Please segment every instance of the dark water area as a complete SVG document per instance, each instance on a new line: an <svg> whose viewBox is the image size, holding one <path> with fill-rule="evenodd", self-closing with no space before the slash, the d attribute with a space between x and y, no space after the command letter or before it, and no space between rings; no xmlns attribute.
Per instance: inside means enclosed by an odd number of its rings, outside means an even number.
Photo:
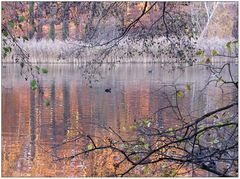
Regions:
<svg viewBox="0 0 240 179"><path fill-rule="evenodd" d="M223 105L236 97L237 92L230 87L226 89L229 93L224 93L213 84L209 85L205 90L203 90L212 74L207 67L199 65L191 67L187 67L183 70L179 69L172 70L172 67L161 64L123 64L117 65L109 71L107 66L103 66L101 72L102 77L99 81L92 84L92 88L89 87L88 81L84 80L82 72L77 66L71 65L55 65L43 66L48 68L49 73L41 75L39 77L44 90L43 96L36 91L31 90L29 81L25 81L24 77L20 76L20 66L8 65L2 69L2 176L91 176L96 175L96 166L101 164L92 165L96 160L100 160L99 156L88 158L73 162L69 161L57 162L53 161L55 155L62 156L74 154L82 145L77 143L69 145L65 145L60 149L50 150L52 146L63 142L74 137L80 132L104 136L100 126L110 126L118 132L123 134L125 129L135 121L151 116L155 119L160 121L161 127L167 128L177 124L172 113L168 111L164 113L157 113L158 109L176 100L172 97L174 93L173 88L164 86L173 85L184 92L184 97L179 100L179 105L182 111L186 113L190 112L197 116L205 113L210 110ZM236 80L238 75L237 65L232 64L232 72ZM226 80L230 78L226 70L223 75ZM186 90L186 84L190 84L192 90ZM45 103L46 99L50 101L50 105L46 107ZM111 88L111 93L104 92L106 88ZM101 172L105 172L103 168Z"/></svg>

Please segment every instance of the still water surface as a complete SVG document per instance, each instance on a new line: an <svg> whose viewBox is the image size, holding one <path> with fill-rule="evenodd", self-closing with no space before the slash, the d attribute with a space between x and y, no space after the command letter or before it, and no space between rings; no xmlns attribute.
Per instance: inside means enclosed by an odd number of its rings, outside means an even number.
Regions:
<svg viewBox="0 0 240 179"><path fill-rule="evenodd" d="M54 150L50 150L52 146L72 138L80 132L95 134L99 132L97 126L110 126L120 133L125 128L137 120L154 114L160 107L164 107L167 102L163 96L172 91L164 90L159 90L162 86L172 84L177 85L179 89L184 90L186 83L191 84L191 90L184 93L184 97L180 102L181 110L196 111L197 109L197 114L201 114L214 107L223 105L225 100L234 96L222 96L220 90L214 88L213 86L203 93L201 90L207 82L208 78L211 74L207 68L203 66L197 66L186 68L184 71L180 70L171 70L168 66L164 66L160 64L121 64L109 71L107 67L102 69L102 74L103 78L98 82L94 83L92 88L89 88L88 82L83 79L81 71L77 66L67 65L43 66L49 68L49 74L40 76L41 82L44 88L44 95L40 95L37 91L31 91L29 81L25 81L20 75L20 66L8 65L2 69L2 176L86 176L105 175L112 169L107 167L111 165L111 160L101 169L102 163L97 163L102 159L97 156L83 159L79 161L71 162L67 161L59 162L53 162L54 156L65 156L74 154L81 146L76 142L70 145L65 145ZM164 116L168 119L161 122L162 127L171 127L175 122L170 113L164 114L155 114L154 118L158 119ZM50 105L46 106L44 102L46 99L50 99ZM235 66L233 75L237 77L237 66ZM105 88L111 88L111 93L106 93ZM103 168L108 168L105 172Z"/></svg>

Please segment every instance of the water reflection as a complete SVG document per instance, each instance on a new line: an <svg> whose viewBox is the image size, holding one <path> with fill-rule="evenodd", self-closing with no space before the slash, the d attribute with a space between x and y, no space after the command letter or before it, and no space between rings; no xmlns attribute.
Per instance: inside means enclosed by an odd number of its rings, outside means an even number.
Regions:
<svg viewBox="0 0 240 179"><path fill-rule="evenodd" d="M63 79L63 92L62 90L63 96L63 121L64 135L66 136L68 128L69 128L69 123L70 113L69 115L70 109L69 92L70 88L69 90L69 85L66 81L66 79Z"/></svg>
<svg viewBox="0 0 240 179"><path fill-rule="evenodd" d="M2 79L2 176L85 176L104 175L104 172L113 170L112 165L112 159L108 158L108 163L103 163L98 154L82 157L81 160L75 161L53 162L54 156L67 156L76 153L82 146L77 141L70 145L67 144L60 148L54 146L70 139L80 132L104 136L97 126L110 126L120 133L133 122L151 115L158 121L158 127L170 127L177 124L175 116L176 111L168 110L160 112L158 109L165 106L170 103L174 103L176 99L172 97L170 88L160 88L167 84L174 84L178 85L180 89L184 89L186 83L190 83L192 89L184 94L184 98L178 101L182 111L187 112L192 111L194 115L199 115L218 105L222 105L226 99L231 99L235 97L232 93L222 95L220 90L211 88L203 93L201 90L206 83L210 74L208 70L204 67L198 67L188 68L184 71L178 70L172 71L167 67L162 69L160 64L135 64L133 65L121 65L117 66L111 71L104 69L103 79L98 83L94 84L93 88L89 88L86 82L82 80L81 72L77 67L69 65L48 66L49 74L41 76L42 84L44 88L44 95L40 95L37 91L30 90L29 83L19 76L19 67L12 65L8 65L4 70ZM97 169L93 163L105 166L106 170L104 171ZM112 93L105 93L104 89L112 87ZM46 106L43 101L50 99L50 105ZM237 76L237 66L233 73ZM152 73L147 72L151 69ZM50 147L54 147L52 151Z"/></svg>
<svg viewBox="0 0 240 179"><path fill-rule="evenodd" d="M36 137L35 128L35 122L36 124L35 119L35 91L30 90L30 104L31 102L30 107L31 105L30 114L30 147L29 151L30 155L30 160L33 161L35 157L35 141Z"/></svg>

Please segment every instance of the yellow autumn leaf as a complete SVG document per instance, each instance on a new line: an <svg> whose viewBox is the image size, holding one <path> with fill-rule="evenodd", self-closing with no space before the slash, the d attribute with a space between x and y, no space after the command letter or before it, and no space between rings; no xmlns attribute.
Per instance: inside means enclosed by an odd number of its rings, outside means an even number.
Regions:
<svg viewBox="0 0 240 179"><path fill-rule="evenodd" d="M92 144L88 144L87 148L88 150L92 150L93 149L93 145Z"/></svg>
<svg viewBox="0 0 240 179"><path fill-rule="evenodd" d="M183 95L184 95L182 91L178 90L177 91L176 93L178 97L183 97Z"/></svg>
<svg viewBox="0 0 240 179"><path fill-rule="evenodd" d="M219 53L215 50L212 50L211 52L212 56L215 56Z"/></svg>
<svg viewBox="0 0 240 179"><path fill-rule="evenodd" d="M186 84L186 88L189 92L191 89L191 87L189 83Z"/></svg>

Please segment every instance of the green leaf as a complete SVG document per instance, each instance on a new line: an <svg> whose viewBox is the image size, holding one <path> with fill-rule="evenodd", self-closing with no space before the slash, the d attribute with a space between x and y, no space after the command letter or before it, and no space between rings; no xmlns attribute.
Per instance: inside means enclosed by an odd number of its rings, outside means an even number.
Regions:
<svg viewBox="0 0 240 179"><path fill-rule="evenodd" d="M189 92L191 89L191 87L189 83L186 84L186 88Z"/></svg>
<svg viewBox="0 0 240 179"><path fill-rule="evenodd" d="M173 136L175 134L172 132L170 132L169 135Z"/></svg>
<svg viewBox="0 0 240 179"><path fill-rule="evenodd" d="M147 119L146 119L143 121L145 125L149 125L148 124L150 121Z"/></svg>
<svg viewBox="0 0 240 179"><path fill-rule="evenodd" d="M150 170L151 169L147 166L144 166L143 171L144 173L148 173Z"/></svg>
<svg viewBox="0 0 240 179"><path fill-rule="evenodd" d="M4 51L3 56L4 59L7 55Z"/></svg>
<svg viewBox="0 0 240 179"><path fill-rule="evenodd" d="M145 143L144 146L145 149L149 149L149 144L147 143Z"/></svg>
<svg viewBox="0 0 240 179"><path fill-rule="evenodd" d="M178 97L183 97L184 95L182 91L178 90L177 91L176 93Z"/></svg>
<svg viewBox="0 0 240 179"><path fill-rule="evenodd" d="M197 56L203 56L205 52L203 51L205 50L198 50L196 53Z"/></svg>
<svg viewBox="0 0 240 179"><path fill-rule="evenodd" d="M231 50L231 43L233 42L230 41L228 42L227 42L226 46L229 51Z"/></svg>
<svg viewBox="0 0 240 179"><path fill-rule="evenodd" d="M37 86L35 86L31 88L33 89L31 90L36 90L37 88Z"/></svg>
<svg viewBox="0 0 240 179"><path fill-rule="evenodd" d="M212 56L216 56L218 54L216 50L212 50L211 52Z"/></svg>
<svg viewBox="0 0 240 179"><path fill-rule="evenodd" d="M8 25L12 28L14 28L14 21L12 20L8 22Z"/></svg>
<svg viewBox="0 0 240 179"><path fill-rule="evenodd" d="M93 149L93 145L92 144L88 144L87 147L88 150L92 150Z"/></svg>
<svg viewBox="0 0 240 179"><path fill-rule="evenodd" d="M140 159L139 155L137 155L133 158L138 161L139 159L140 161Z"/></svg>
<svg viewBox="0 0 240 179"><path fill-rule="evenodd" d="M121 145L122 148L126 148L127 146L124 144Z"/></svg>
<svg viewBox="0 0 240 179"><path fill-rule="evenodd" d="M137 129L137 125L135 124L133 124L128 127L131 129Z"/></svg>
<svg viewBox="0 0 240 179"><path fill-rule="evenodd" d="M49 99L46 99L45 101L45 105L48 106L50 105L50 103Z"/></svg>
<svg viewBox="0 0 240 179"><path fill-rule="evenodd" d="M45 74L47 74L48 73L48 69L44 68L42 68L42 72Z"/></svg>
<svg viewBox="0 0 240 179"><path fill-rule="evenodd" d="M21 22L25 21L26 18L23 16L19 16L18 18L19 22Z"/></svg>
<svg viewBox="0 0 240 179"><path fill-rule="evenodd" d="M236 40L231 42L234 44L237 44L238 42L238 40Z"/></svg>
<svg viewBox="0 0 240 179"><path fill-rule="evenodd" d="M219 126L224 125L224 122L216 122L216 125Z"/></svg>
<svg viewBox="0 0 240 179"><path fill-rule="evenodd" d="M37 84L36 80L32 80L31 83L31 87L33 90L37 89Z"/></svg>
<svg viewBox="0 0 240 179"><path fill-rule="evenodd" d="M174 168L171 172L171 175L174 176L177 174L176 168L175 170Z"/></svg>
<svg viewBox="0 0 240 179"><path fill-rule="evenodd" d="M9 36L8 35L8 32L4 29L2 29L2 32L5 37Z"/></svg>
<svg viewBox="0 0 240 179"><path fill-rule="evenodd" d="M205 128L205 124L201 124L200 126L199 124L199 129L201 129L201 130Z"/></svg>
<svg viewBox="0 0 240 179"><path fill-rule="evenodd" d="M36 80L32 80L31 82L31 86L35 86L37 84Z"/></svg>
<svg viewBox="0 0 240 179"><path fill-rule="evenodd" d="M11 47L3 47L3 50L7 53L11 51Z"/></svg>
<svg viewBox="0 0 240 179"><path fill-rule="evenodd" d="M40 67L39 66L35 66L36 70L39 72L40 71Z"/></svg>
<svg viewBox="0 0 240 179"><path fill-rule="evenodd" d="M233 42L230 41L228 42L227 42L226 46L227 48L231 48L231 43Z"/></svg>

